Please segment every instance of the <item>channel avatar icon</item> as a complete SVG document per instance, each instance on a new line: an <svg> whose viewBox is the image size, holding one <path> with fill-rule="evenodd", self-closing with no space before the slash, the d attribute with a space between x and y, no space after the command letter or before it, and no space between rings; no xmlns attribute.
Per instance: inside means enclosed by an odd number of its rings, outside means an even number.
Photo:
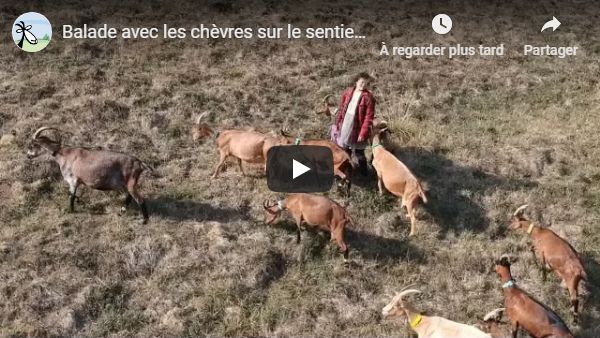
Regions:
<svg viewBox="0 0 600 338"><path fill-rule="evenodd" d="M27 52L37 52L43 50L50 42L52 34L52 28L48 19L41 14L34 12L28 12L18 17L15 21L12 28L12 38L16 45L21 49Z"/></svg>

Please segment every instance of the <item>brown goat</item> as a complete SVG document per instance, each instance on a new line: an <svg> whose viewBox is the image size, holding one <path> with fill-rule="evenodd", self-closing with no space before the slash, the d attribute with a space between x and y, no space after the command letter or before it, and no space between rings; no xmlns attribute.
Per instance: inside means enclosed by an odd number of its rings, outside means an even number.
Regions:
<svg viewBox="0 0 600 338"><path fill-rule="evenodd" d="M343 254L345 262L347 261L349 250L344 240L344 231L345 227L348 223L352 224L352 220L346 209L336 202L326 197L317 195L305 194L291 194L271 206L265 201L263 206L267 214L265 220L266 224L271 224L279 217L282 211L286 210L291 214L295 221L297 226L297 243L300 243L301 237L301 226L305 224L324 231L330 232L331 240L336 242Z"/></svg>
<svg viewBox="0 0 600 338"><path fill-rule="evenodd" d="M561 318L552 310L532 297L518 287L512 277L510 269L511 264L509 256L503 255L495 264L495 270L503 284L504 303L508 317L510 318L513 338L517 337L519 328L522 328L535 338L553 337L560 338L574 337Z"/></svg>
<svg viewBox="0 0 600 338"><path fill-rule="evenodd" d="M211 126L206 123L201 122L202 118L206 116L209 112L204 112L197 117L196 121L192 126L192 137L194 141L198 141L199 140L208 138L213 136L214 135L214 131Z"/></svg>
<svg viewBox="0 0 600 338"><path fill-rule="evenodd" d="M571 310L576 317L578 314L578 287L581 280L587 280L587 275L577 252L569 243L560 237L550 229L539 227L523 216L524 211L528 205L523 205L516 210L512 217L510 228L524 230L530 235L532 242L532 249L534 254L541 263L541 267L544 281L546 281L546 266L553 270L565 284L569 292L570 296Z"/></svg>
<svg viewBox="0 0 600 338"><path fill-rule="evenodd" d="M59 166L64 179L69 184L70 200L70 211L74 212L74 204L78 187L82 184L91 188L99 190L127 190L127 195L125 201L126 208L133 198L141 209L145 224L149 217L144 199L137 191L137 184L142 171L152 171L151 167L135 157L125 154L110 151L98 150L93 150L77 147L63 147L61 137L56 141L40 134L45 131L58 129L47 127L40 127L33 135L31 143L27 152L27 157L31 159L40 155L45 151L49 151Z"/></svg>
<svg viewBox="0 0 600 338"><path fill-rule="evenodd" d="M291 137L284 130L280 130L281 135L287 138L288 144L303 145L321 146L329 148L333 155L333 163L334 175L340 178L342 182L346 185L346 192L348 195L351 187L351 180L354 167L355 169L355 164L348 153L343 149L330 140L321 139L303 140Z"/></svg>
<svg viewBox="0 0 600 338"><path fill-rule="evenodd" d="M259 163L266 167L267 152L271 147L288 143L286 138L278 136L271 136L254 131L232 130L225 130L220 132L216 132L207 124L201 122L202 117L207 113L203 113L198 118L192 128L192 136L194 141L202 140L209 137L216 136L216 142L220 156L219 161L211 178L216 178L221 171L227 158L230 156L236 158L242 175L246 175L243 167L242 162L253 163Z"/></svg>
<svg viewBox="0 0 600 338"><path fill-rule="evenodd" d="M330 94L326 96L325 97L316 112L318 115L335 116L337 109L335 109L336 105L336 104L329 101L329 99L333 96ZM332 112L332 108L333 106L334 110Z"/></svg>
<svg viewBox="0 0 600 338"><path fill-rule="evenodd" d="M377 124L373 129L372 142L373 166L377 173L379 194L383 195L383 186L393 195L400 198L401 206L405 206L407 210L407 217L410 217L411 225L410 236L416 234L416 209L420 201L427 204L427 198L421 183L413 174L408 167L383 147L381 143L382 135L389 131L386 123L382 121Z"/></svg>

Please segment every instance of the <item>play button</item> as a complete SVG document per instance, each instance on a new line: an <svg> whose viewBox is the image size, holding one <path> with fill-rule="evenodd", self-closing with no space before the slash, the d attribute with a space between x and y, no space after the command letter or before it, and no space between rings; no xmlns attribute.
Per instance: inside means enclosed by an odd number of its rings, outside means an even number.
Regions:
<svg viewBox="0 0 600 338"><path fill-rule="evenodd" d="M277 192L323 192L327 191L331 188L334 179L333 170L333 156L331 151L328 147L316 146L293 145L271 147L267 154L267 184L270 190Z"/></svg>
<svg viewBox="0 0 600 338"><path fill-rule="evenodd" d="M299 176L311 170L310 169L310 168L295 160L292 160L292 179L296 179Z"/></svg>

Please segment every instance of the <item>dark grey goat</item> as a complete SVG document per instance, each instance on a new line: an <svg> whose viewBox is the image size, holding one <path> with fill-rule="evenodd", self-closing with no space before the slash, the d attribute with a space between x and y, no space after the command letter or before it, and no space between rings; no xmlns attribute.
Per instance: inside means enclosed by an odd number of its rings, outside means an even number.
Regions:
<svg viewBox="0 0 600 338"><path fill-rule="evenodd" d="M133 198L139 206L144 218L143 223L147 223L149 217L144 199L137 191L136 185L142 172L147 170L153 172L152 168L137 158L129 155L116 152L101 150L91 150L79 147L62 147L62 137L58 136L58 140L53 140L46 136L40 134L45 131L52 130L61 131L51 127L40 127L33 135L31 143L27 152L27 157L31 159L40 155L45 151L49 151L59 166L64 180L69 184L70 198L70 211L73 213L77 190L80 184L99 190L127 191L125 202L126 208Z"/></svg>

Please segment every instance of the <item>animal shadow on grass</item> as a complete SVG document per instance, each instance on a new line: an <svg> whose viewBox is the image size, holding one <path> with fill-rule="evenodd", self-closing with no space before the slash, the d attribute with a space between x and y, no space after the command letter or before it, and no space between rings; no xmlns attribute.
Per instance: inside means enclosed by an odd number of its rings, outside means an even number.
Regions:
<svg viewBox="0 0 600 338"><path fill-rule="evenodd" d="M400 259L415 261L419 263L425 263L425 255L416 247L410 244L408 240L402 240L384 237L347 228L345 228L344 239L349 248L350 261L354 257L360 256L368 260L375 260L383 263L388 262L394 262ZM337 244L330 241L330 234L324 231L308 229L302 232L301 244L304 248L306 256L311 257L317 256L322 254L325 247L329 245L330 249L339 252ZM296 226L294 222L285 220L276 223L270 226L282 229L290 233L290 241L295 242Z"/></svg>
<svg viewBox="0 0 600 338"><path fill-rule="evenodd" d="M420 263L425 263L425 256L422 251L410 243L408 239L398 239L382 237L374 234L359 231L351 229L345 229L345 235L346 241L350 248L350 253L361 256L366 259L378 261L383 263L390 262L395 262L401 259L408 261L412 261Z"/></svg>
<svg viewBox="0 0 600 338"><path fill-rule="evenodd" d="M587 290L586 298L581 302L580 309L580 324L585 337L596 337L600 336L600 327L597 326L600 321L598 314L600 311L600 264L595 260L593 255L584 252L581 256L584 266L588 275L588 281L582 283Z"/></svg>
<svg viewBox="0 0 600 338"><path fill-rule="evenodd" d="M216 207L207 203L201 203L190 200L180 200L163 196L150 201L151 213L167 219L178 221L194 220L203 221L207 221L228 222L240 220L247 220L251 219L250 214L250 209L249 205L243 205L237 208L225 207Z"/></svg>
<svg viewBox="0 0 600 338"><path fill-rule="evenodd" d="M528 180L506 178L486 173L474 167L458 165L444 155L448 149L438 149L431 151L415 147L406 147L393 151L394 155L404 163L421 181L425 182L425 187L428 200L427 204L421 205L441 229L441 237L450 231L457 233L465 231L483 232L489 226L490 221L486 216L486 211L473 199L493 190L505 190L512 191L535 186L535 183Z"/></svg>

